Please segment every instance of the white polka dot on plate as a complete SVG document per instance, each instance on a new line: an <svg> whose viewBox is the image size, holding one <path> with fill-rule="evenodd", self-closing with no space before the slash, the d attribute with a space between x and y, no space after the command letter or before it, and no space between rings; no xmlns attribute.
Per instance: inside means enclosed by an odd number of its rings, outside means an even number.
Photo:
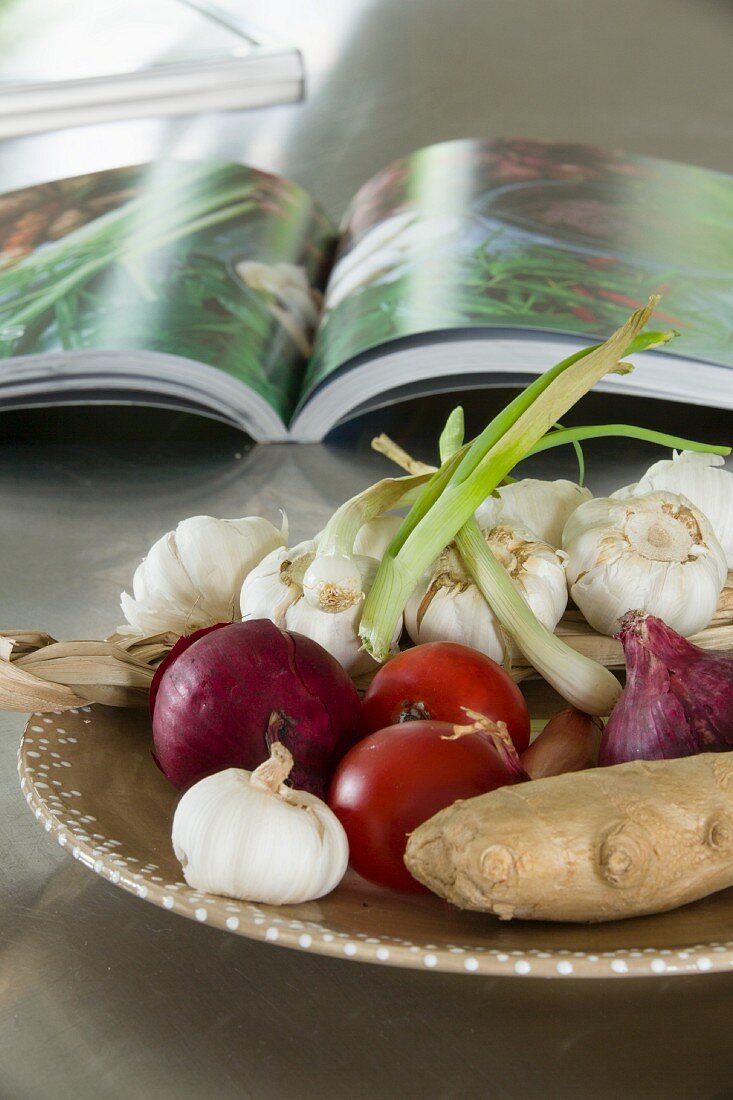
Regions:
<svg viewBox="0 0 733 1100"><path fill-rule="evenodd" d="M531 964L526 960L520 960L515 963L514 968L515 972L520 975L525 975L531 972Z"/></svg>
<svg viewBox="0 0 733 1100"><path fill-rule="evenodd" d="M266 939L270 941L276 941L279 936L279 932L277 928L273 926L269 926L266 931Z"/></svg>
<svg viewBox="0 0 733 1100"><path fill-rule="evenodd" d="M312 942L312 936L306 933L300 936L298 942L301 948L307 949L311 946Z"/></svg>
<svg viewBox="0 0 733 1100"><path fill-rule="evenodd" d="M377 949L376 954L377 959L381 961L385 961L389 959L390 953L387 948L382 946Z"/></svg>
<svg viewBox="0 0 733 1100"><path fill-rule="evenodd" d="M651 971L658 974L666 972L667 965L664 959L660 958L655 958L650 962L650 967Z"/></svg>
<svg viewBox="0 0 733 1100"><path fill-rule="evenodd" d="M624 960L618 959L614 959L610 965L611 970L616 973L620 974L624 974L628 972L628 964Z"/></svg>
<svg viewBox="0 0 733 1100"><path fill-rule="evenodd" d="M434 968L437 964L438 960L436 954L429 953L424 956L423 961L424 965L429 968Z"/></svg>
<svg viewBox="0 0 733 1100"><path fill-rule="evenodd" d="M238 930L239 924L239 918L231 916L226 919L226 925L229 930L234 931Z"/></svg>
<svg viewBox="0 0 733 1100"><path fill-rule="evenodd" d="M707 971L711 969L712 964L710 959L706 956L702 956L696 960L696 968L701 971Z"/></svg>
<svg viewBox="0 0 733 1100"><path fill-rule="evenodd" d="M348 942L344 944L344 954L350 957L355 956L357 951L357 945L349 940Z"/></svg>
<svg viewBox="0 0 733 1100"><path fill-rule="evenodd" d="M469 956L465 959L463 964L465 969L470 972L474 972L478 970L479 965L478 960L474 957Z"/></svg>
<svg viewBox="0 0 733 1100"><path fill-rule="evenodd" d="M569 975L573 973L573 964L566 960L562 960L557 964L556 968L558 973L565 976Z"/></svg>
<svg viewBox="0 0 733 1100"><path fill-rule="evenodd" d="M203 922L207 920L208 914L207 909L200 907L195 910L195 916L197 920Z"/></svg>
<svg viewBox="0 0 733 1100"><path fill-rule="evenodd" d="M174 898L169 895L165 895L162 899L163 906L167 909L172 909L174 904Z"/></svg>

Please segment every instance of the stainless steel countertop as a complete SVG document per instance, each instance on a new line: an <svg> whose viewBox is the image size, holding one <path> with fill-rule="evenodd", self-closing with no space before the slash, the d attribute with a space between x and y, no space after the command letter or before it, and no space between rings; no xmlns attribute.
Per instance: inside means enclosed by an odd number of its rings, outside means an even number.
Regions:
<svg viewBox="0 0 733 1100"><path fill-rule="evenodd" d="M733 1094L729 1014L733 975L604 982L497 980L383 969L283 950L189 923L104 884L50 842L26 809L17 786L14 757L23 717L0 716L0 1099L217 1098L508 1098L727 1097ZM526 1L321 0L317 9L277 0L261 12L240 1L249 16L303 45L311 78L308 100L300 106L188 120L133 122L14 141L0 148L2 188L166 153L235 157L294 176L338 215L360 181L393 157L433 140L483 134L574 138L731 169L729 45L733 11L715 0ZM173 414L108 410L8 414L0 418L0 617L4 628L38 626L60 637L103 635L117 624L117 598L143 552L159 533L189 514L233 515L287 508L296 537L315 531L336 504L387 469L367 444L378 427L426 458L448 402L435 398L420 402L418 416L394 408L339 431L327 445L258 447L222 426ZM731 414L643 401L591 396L582 415L589 421L627 418L712 440L730 437ZM652 460L653 449L611 440L588 447L589 483L597 493L631 480ZM469 428L478 428L506 394L467 395ZM544 476L573 476L570 454L536 461Z"/></svg>

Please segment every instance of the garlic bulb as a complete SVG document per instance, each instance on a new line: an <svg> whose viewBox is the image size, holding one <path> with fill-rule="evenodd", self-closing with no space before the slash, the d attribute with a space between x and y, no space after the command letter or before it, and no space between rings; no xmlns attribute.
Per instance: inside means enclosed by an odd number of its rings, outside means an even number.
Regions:
<svg viewBox="0 0 733 1100"><path fill-rule="evenodd" d="M355 554L368 556L380 561L403 522L403 517L391 514L387 514L375 518L362 525L357 534L353 549Z"/></svg>
<svg viewBox="0 0 733 1100"><path fill-rule="evenodd" d="M705 516L683 496L656 490L645 495L594 499L580 506L569 518L562 541L567 555L566 567L571 596L589 623L600 633L611 635L618 629L621 617L633 609L659 617L678 633L688 636L706 627L714 614L727 575L725 556Z"/></svg>
<svg viewBox="0 0 733 1100"><path fill-rule="evenodd" d="M323 552L323 539L318 535L314 540L318 551L304 573L302 585L305 598L311 606L322 611L335 612L345 610L358 602L363 602L366 594L364 582L372 582L375 570L371 563L377 565L390 541L403 521L399 517L383 516L371 520L361 526L356 536L352 554L347 554L334 550Z"/></svg>
<svg viewBox="0 0 733 1100"><path fill-rule="evenodd" d="M413 593L405 608L405 626L414 643L443 640L458 642L479 650L498 662L518 653L516 646L505 635L499 622L469 574L456 548L451 544L443 552L421 585ZM484 533L488 546L511 578L540 622L552 632L564 612L567 602L567 588L563 563L558 553L548 544L536 541L529 531L500 526Z"/></svg>
<svg viewBox="0 0 733 1100"><path fill-rule="evenodd" d="M374 662L362 647L358 632L364 595L370 588L378 567L377 560L362 556L343 559L348 575L344 580L344 586L330 601L330 611L314 606L304 596L304 578L316 558L316 541L310 539L291 548L277 548L261 561L246 577L241 591L240 604L242 619L268 618L281 628L298 632L316 641L337 659L350 675L357 676L374 667ZM330 561L334 555L320 561ZM329 602L323 593L328 608Z"/></svg>
<svg viewBox="0 0 733 1100"><path fill-rule="evenodd" d="M270 758L253 772L231 768L200 780L183 795L174 814L171 842L187 883L200 893L214 893L238 899L276 905L300 903L321 897L335 888L344 875L348 861L348 843L343 827L328 806L314 795L283 785L294 763L290 752L279 742L273 742Z"/></svg>
<svg viewBox="0 0 733 1100"><path fill-rule="evenodd" d="M561 547L563 529L568 518L577 507L593 497L588 489L567 480L545 481L531 478L521 480L499 488L480 505L475 514L480 527L487 530L499 525L524 528L532 533L536 539L556 548Z"/></svg>
<svg viewBox="0 0 733 1100"><path fill-rule="evenodd" d="M684 495L689 500L707 517L714 532L725 553L728 568L733 570L733 473L723 468L724 460L720 455L684 451L673 453L673 459L660 461L651 466L638 483L623 488L612 494L613 498L647 493L654 490L663 490Z"/></svg>
<svg viewBox="0 0 733 1100"><path fill-rule="evenodd" d="M155 542L133 576L133 597L126 592L121 593L121 607L128 624L120 628L120 633L138 633L147 635L170 631L181 635L215 623L234 621L238 611L238 598L244 578L274 548L284 545L287 534L286 523L280 531L264 518L254 516L237 519L217 519L207 516L196 516L184 520Z"/></svg>

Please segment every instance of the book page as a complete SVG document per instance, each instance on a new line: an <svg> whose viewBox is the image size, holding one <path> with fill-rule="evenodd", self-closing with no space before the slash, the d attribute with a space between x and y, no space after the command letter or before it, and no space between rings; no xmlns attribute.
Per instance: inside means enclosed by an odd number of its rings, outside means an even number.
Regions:
<svg viewBox="0 0 733 1100"><path fill-rule="evenodd" d="M0 196L0 360L90 349L160 352L212 366L258 393L286 423L297 400L321 304L321 294L333 240L333 228L303 190L283 179L236 164L167 162L111 170L29 188ZM3 365L0 361L0 403L2 399ZM16 382L22 360L13 371Z"/></svg>
<svg viewBox="0 0 733 1100"><path fill-rule="evenodd" d="M304 387L304 398L352 359L406 337L440 331L485 328L543 331L604 338L654 292L663 296L655 317L657 328L676 328L681 336L668 347L675 354L733 367L733 178L702 169L583 146L525 141L463 141L435 145L398 161L368 182L358 193L346 215L339 251L327 285L325 309Z"/></svg>

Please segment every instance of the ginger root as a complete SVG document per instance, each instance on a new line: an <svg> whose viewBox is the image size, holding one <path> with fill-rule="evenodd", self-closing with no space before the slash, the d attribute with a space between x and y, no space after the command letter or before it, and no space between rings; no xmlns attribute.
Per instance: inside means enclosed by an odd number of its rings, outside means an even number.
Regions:
<svg viewBox="0 0 733 1100"><path fill-rule="evenodd" d="M516 918L554 921L601 922L667 911L733 885L733 753L699 755L676 760L640 761L556 776L503 788L447 807L416 829L410 837L404 860L412 875L440 896L462 908L490 912L502 919Z"/></svg>

